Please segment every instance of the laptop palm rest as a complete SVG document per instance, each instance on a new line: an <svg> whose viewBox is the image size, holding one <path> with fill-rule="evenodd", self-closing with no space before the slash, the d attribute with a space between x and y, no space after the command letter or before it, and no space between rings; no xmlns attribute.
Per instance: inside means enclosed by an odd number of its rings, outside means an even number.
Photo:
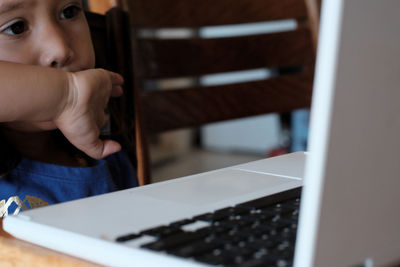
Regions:
<svg viewBox="0 0 400 267"><path fill-rule="evenodd" d="M193 216L206 212L271 194L301 186L301 181L306 155L302 152L249 163L199 174L141 187L59 204L24 212L17 216L42 224L94 237L111 240L122 234L141 230L168 223L175 220ZM12 229L12 223L7 223L8 217L5 221L4 228L17 237L22 231ZM84 222L78 218L85 218ZM67 216L75 219L66 219Z"/></svg>

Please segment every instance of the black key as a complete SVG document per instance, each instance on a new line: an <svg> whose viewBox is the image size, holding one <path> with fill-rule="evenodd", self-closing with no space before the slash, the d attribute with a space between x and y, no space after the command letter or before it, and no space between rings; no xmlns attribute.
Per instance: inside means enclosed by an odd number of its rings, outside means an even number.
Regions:
<svg viewBox="0 0 400 267"><path fill-rule="evenodd" d="M265 225L258 225L254 228L254 232L255 231L259 234L265 234L269 235L273 233L275 233L277 232L276 228L269 224Z"/></svg>
<svg viewBox="0 0 400 267"><path fill-rule="evenodd" d="M239 207L252 207L256 209L262 208L268 206L273 205L279 202L285 201L291 198L297 198L300 196L301 192L301 187L282 192L272 195L247 202L237 205Z"/></svg>
<svg viewBox="0 0 400 267"><path fill-rule="evenodd" d="M288 267L292 266L292 261L290 261L279 259L266 255L266 256L259 258L255 258L245 262L239 266L242 267L263 267L267 266L272 267Z"/></svg>
<svg viewBox="0 0 400 267"><path fill-rule="evenodd" d="M294 254L294 247L293 247L282 250L280 249L273 250L269 252L269 256L274 256L275 258L284 260L289 261L293 260Z"/></svg>
<svg viewBox="0 0 400 267"><path fill-rule="evenodd" d="M173 254L177 256L186 257L190 257L202 255L215 249L221 247L221 244L213 243L203 241L199 241L197 242L192 244L177 248L173 250L166 252Z"/></svg>
<svg viewBox="0 0 400 267"><path fill-rule="evenodd" d="M212 221L219 221L225 219L233 214L227 210L223 210L225 211L221 211L213 213L212 217Z"/></svg>
<svg viewBox="0 0 400 267"><path fill-rule="evenodd" d="M233 257L234 256L230 253L228 253L223 249L215 249L214 251L213 249L212 255L220 259L223 264L224 262L224 265L228 264L232 264L234 260Z"/></svg>
<svg viewBox="0 0 400 267"><path fill-rule="evenodd" d="M282 213L281 218L288 220L290 220L292 223L297 224L298 218L298 213L292 212L290 213L283 214Z"/></svg>
<svg viewBox="0 0 400 267"><path fill-rule="evenodd" d="M159 251L168 249L173 248L186 243L206 237L209 233L206 231L197 231L195 232L183 232L172 236L168 236L157 241L144 245L143 247L154 250Z"/></svg>
<svg viewBox="0 0 400 267"><path fill-rule="evenodd" d="M192 219L186 219L178 221L177 221L170 224L169 226L172 227L180 227L187 224L193 223L195 221Z"/></svg>
<svg viewBox="0 0 400 267"><path fill-rule="evenodd" d="M278 260L276 264L279 267L289 267L293 265L293 261L291 260Z"/></svg>
<svg viewBox="0 0 400 267"><path fill-rule="evenodd" d="M266 221L270 221L273 217L273 215L272 214L254 213L253 214L247 215L242 215L240 220L241 220L252 223L252 224L256 222L262 223Z"/></svg>
<svg viewBox="0 0 400 267"><path fill-rule="evenodd" d="M223 234L224 235L220 235L215 238L216 241L221 243L230 244L234 244L239 243L239 242L247 239L247 237L245 237L237 235Z"/></svg>
<svg viewBox="0 0 400 267"><path fill-rule="evenodd" d="M272 266L276 266L276 261L268 258L258 258L256 259L251 259L248 261L247 261L240 265L242 267L259 267Z"/></svg>
<svg viewBox="0 0 400 267"><path fill-rule="evenodd" d="M279 205L278 207L275 203L275 205L271 205L259 207L257 208L265 213L278 214L279 214Z"/></svg>
<svg viewBox="0 0 400 267"><path fill-rule="evenodd" d="M251 251L245 248L234 248L230 249L227 249L222 251L220 256L226 259L227 259L226 262L230 262L231 264L238 265L242 264L248 260L251 256L253 251Z"/></svg>
<svg viewBox="0 0 400 267"><path fill-rule="evenodd" d="M296 229L290 228L286 228L282 229L282 230L280 234L282 237L283 238L293 243L294 243L296 239L296 235L297 233Z"/></svg>
<svg viewBox="0 0 400 267"><path fill-rule="evenodd" d="M219 220L219 225L222 227L229 228L233 229L234 228L238 229L239 228L247 226L252 224L252 222L250 221L240 220L240 215L234 217L232 217L226 220L220 221Z"/></svg>
<svg viewBox="0 0 400 267"><path fill-rule="evenodd" d="M213 213L219 213L230 214L234 214L234 207L229 207L220 209L214 211Z"/></svg>
<svg viewBox="0 0 400 267"><path fill-rule="evenodd" d="M218 210L212 213L208 213L197 216L193 218L195 220L211 222L219 221L227 218L234 214L234 208L230 207L228 208L226 208Z"/></svg>
<svg viewBox="0 0 400 267"><path fill-rule="evenodd" d="M275 211L271 210L265 210L260 209L256 210L252 210L251 215L252 216L257 216L260 220L264 220L265 221L270 220L276 216L278 214Z"/></svg>
<svg viewBox="0 0 400 267"><path fill-rule="evenodd" d="M247 236L247 239L252 240L257 238L265 233L264 231L257 230L258 224L254 224L249 227L247 227L239 229L239 235L243 236Z"/></svg>
<svg viewBox="0 0 400 267"><path fill-rule="evenodd" d="M293 198L295 199L291 199L282 203L282 205L286 205L295 207L299 209L300 207L300 198Z"/></svg>
<svg viewBox="0 0 400 267"><path fill-rule="evenodd" d="M296 214L298 214L298 209L296 208L294 209L290 207L285 206L281 205L283 206L276 207L275 209L278 214L282 217L289 215L291 215L295 213Z"/></svg>
<svg viewBox="0 0 400 267"><path fill-rule="evenodd" d="M201 221L212 222L213 220L213 215L214 217L213 213L207 213L203 214L193 217L193 220Z"/></svg>
<svg viewBox="0 0 400 267"><path fill-rule="evenodd" d="M143 235L139 234L132 233L130 234L126 234L128 235L121 236L115 239L117 240L114 241L119 242L124 242L135 239L142 236Z"/></svg>
<svg viewBox="0 0 400 267"><path fill-rule="evenodd" d="M244 247L226 245L223 249L217 249L213 251L213 254L222 258L225 264L230 264L234 265L241 264L250 258L254 251Z"/></svg>
<svg viewBox="0 0 400 267"><path fill-rule="evenodd" d="M287 221L283 219L280 219L276 221L268 224L265 224L264 227L268 228L272 228L277 231L279 232L285 228L290 227L292 223L291 221Z"/></svg>
<svg viewBox="0 0 400 267"><path fill-rule="evenodd" d="M274 248L276 248L279 243L279 242L276 241L272 239L264 239L260 238L262 239L258 239L247 242L247 244L246 245L254 250L258 250L263 249L268 251Z"/></svg>
<svg viewBox="0 0 400 267"><path fill-rule="evenodd" d="M217 214L221 214L238 215L245 214L250 212L251 211L247 208L239 207L227 207L229 208L225 208L217 210L213 213Z"/></svg>
<svg viewBox="0 0 400 267"><path fill-rule="evenodd" d="M213 265L220 265L225 263L223 258L218 256L219 255L210 254L206 254L208 255L204 255L196 257L195 256L195 260L208 264Z"/></svg>
<svg viewBox="0 0 400 267"><path fill-rule="evenodd" d="M181 229L175 227L161 226L159 227L158 227L142 231L141 234L148 235L156 237L163 237L177 234L183 232Z"/></svg>
<svg viewBox="0 0 400 267"><path fill-rule="evenodd" d="M227 232L234 228L234 226L232 227L227 227L223 225L220 224L220 222L217 222L213 224L210 228L211 232L216 235Z"/></svg>
<svg viewBox="0 0 400 267"><path fill-rule="evenodd" d="M285 209L289 209L293 211L295 210L299 210L300 207L291 202L287 202L289 203L283 203L282 202L281 207Z"/></svg>
<svg viewBox="0 0 400 267"><path fill-rule="evenodd" d="M144 230L140 233L142 234L151 235L156 232L161 231L159 230L165 229L166 226L158 226L160 227L156 227L149 229Z"/></svg>

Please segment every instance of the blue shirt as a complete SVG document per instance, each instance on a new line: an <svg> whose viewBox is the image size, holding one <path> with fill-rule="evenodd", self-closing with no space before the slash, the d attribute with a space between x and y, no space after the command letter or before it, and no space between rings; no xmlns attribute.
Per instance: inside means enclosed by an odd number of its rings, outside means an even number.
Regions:
<svg viewBox="0 0 400 267"><path fill-rule="evenodd" d="M70 167L44 163L23 158L17 167L7 175L0 179L0 217L10 214L16 214L21 211L38 207L77 199L101 194L137 186L136 173L125 153L120 152L110 156L103 160L98 160L96 165L91 167Z"/></svg>

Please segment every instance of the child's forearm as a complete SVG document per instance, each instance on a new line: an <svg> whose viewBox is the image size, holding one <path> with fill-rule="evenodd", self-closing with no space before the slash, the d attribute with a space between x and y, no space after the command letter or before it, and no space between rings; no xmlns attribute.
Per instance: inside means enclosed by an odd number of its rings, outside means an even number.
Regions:
<svg viewBox="0 0 400 267"><path fill-rule="evenodd" d="M0 62L0 122L21 121L48 121L54 119L61 111L65 106L68 96L68 73L55 69L29 65L5 62Z"/></svg>
<svg viewBox="0 0 400 267"><path fill-rule="evenodd" d="M28 122L38 125L42 122L50 122L63 133L66 138L75 146L93 158L102 158L119 150L121 146L113 140L99 140L100 129L108 120L105 110L110 97L116 97L122 95L123 78L118 74L101 69L93 69L76 72L65 72L60 70L42 67L3 62L0 61L0 122Z"/></svg>

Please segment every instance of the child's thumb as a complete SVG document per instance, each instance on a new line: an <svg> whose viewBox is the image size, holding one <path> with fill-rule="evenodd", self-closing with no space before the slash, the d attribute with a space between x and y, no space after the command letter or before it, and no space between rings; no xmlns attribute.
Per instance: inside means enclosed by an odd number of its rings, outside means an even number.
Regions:
<svg viewBox="0 0 400 267"><path fill-rule="evenodd" d="M101 159L106 157L121 150L121 146L118 142L111 140L102 140L98 139L98 140L89 150L85 151L84 152L91 157L97 159Z"/></svg>

